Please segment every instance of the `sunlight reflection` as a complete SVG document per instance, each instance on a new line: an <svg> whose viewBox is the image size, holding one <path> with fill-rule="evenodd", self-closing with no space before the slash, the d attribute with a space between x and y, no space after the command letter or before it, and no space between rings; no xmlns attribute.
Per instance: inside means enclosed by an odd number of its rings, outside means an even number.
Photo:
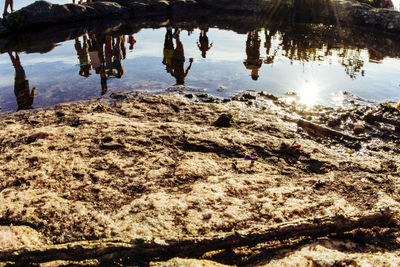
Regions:
<svg viewBox="0 0 400 267"><path fill-rule="evenodd" d="M310 107L316 104L317 102L321 87L314 81L309 81L307 79L299 89L298 93L300 103L304 104Z"/></svg>
<svg viewBox="0 0 400 267"><path fill-rule="evenodd" d="M400 11L400 0L392 0L393 6L394 9L398 11Z"/></svg>
<svg viewBox="0 0 400 267"><path fill-rule="evenodd" d="M344 98L344 94L343 92L340 92L333 94L333 99L332 97L333 104L337 107L342 107L344 106L345 96Z"/></svg>

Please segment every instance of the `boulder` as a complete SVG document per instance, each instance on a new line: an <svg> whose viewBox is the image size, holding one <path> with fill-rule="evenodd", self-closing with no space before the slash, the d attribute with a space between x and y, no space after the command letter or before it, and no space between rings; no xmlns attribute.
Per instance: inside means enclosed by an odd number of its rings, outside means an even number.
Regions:
<svg viewBox="0 0 400 267"><path fill-rule="evenodd" d="M122 17L127 14L128 9L114 2L97 2L89 5L73 4L58 5L43 1L36 1L36 2L14 13L8 18L7 23L11 28L30 28L35 26L50 25L81 21L103 17L105 16L110 17L116 17L114 16Z"/></svg>
<svg viewBox="0 0 400 267"><path fill-rule="evenodd" d="M305 23L315 23L366 26L382 30L396 32L400 32L400 12L381 8L374 8L368 4L360 3L354 0L335 0L328 3L324 0L301 0L291 1L269 0L144 0L130 0L98 1L94 0L94 3L57 5L44 1L38 1L8 16L6 24L9 29L17 30L39 26L85 21L100 18L112 17L125 18L129 17L168 16L173 19L192 16L204 11L222 14L257 14L271 21L277 20L282 21ZM8 33L4 28L0 28L0 35Z"/></svg>
<svg viewBox="0 0 400 267"><path fill-rule="evenodd" d="M166 0L138 0L136 1L130 1L128 5L129 9L133 12L136 17L141 17L151 15L152 13L163 14L167 14L167 13L170 8L170 1ZM118 0L121 1L126 1L124 0Z"/></svg>

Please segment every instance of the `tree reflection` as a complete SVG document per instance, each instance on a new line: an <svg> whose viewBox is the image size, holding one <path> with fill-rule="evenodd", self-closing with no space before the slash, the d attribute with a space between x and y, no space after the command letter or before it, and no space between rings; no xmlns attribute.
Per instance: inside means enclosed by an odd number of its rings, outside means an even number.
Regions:
<svg viewBox="0 0 400 267"><path fill-rule="evenodd" d="M337 34L332 34L317 27L315 28L289 26L277 28L273 25L265 31L265 39L266 57L263 64L273 64L277 56L280 55L289 59L291 63L296 62L322 62L335 60L345 68L345 72L351 79L355 79L359 74L364 75L364 61L362 53L363 50L355 47L344 44L341 38L349 38L345 36L342 36L340 30ZM377 60L378 62L384 58L379 56L379 52L375 54L370 52L370 60ZM275 41L275 47L273 44Z"/></svg>

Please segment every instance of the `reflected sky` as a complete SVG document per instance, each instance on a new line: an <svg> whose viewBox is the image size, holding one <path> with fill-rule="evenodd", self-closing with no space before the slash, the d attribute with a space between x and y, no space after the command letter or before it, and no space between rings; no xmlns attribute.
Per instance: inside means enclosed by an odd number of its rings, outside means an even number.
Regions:
<svg viewBox="0 0 400 267"><path fill-rule="evenodd" d="M227 97L244 90L261 90L278 95L283 95L288 92L297 92L302 103L332 105L335 92L348 91L361 97L378 101L391 100L398 101L400 96L400 63L398 58L378 57L365 49L351 48L329 49L323 45L318 48L310 41L304 43L297 43L295 47L286 47L288 43L295 43L279 32L271 33L267 30L261 29L254 31L256 38L253 44L248 43L250 34L238 34L231 31L211 29L206 32L208 44L212 44L204 59L199 48L200 29L196 29L189 35L187 31L182 31L178 36L183 48L184 58L177 55L177 60L180 67L174 69L175 76L166 70L163 58L166 28L159 29L144 29L133 36L136 41L133 49L129 50L129 38L125 35L126 58L119 60L124 72L120 78L107 73L107 94L114 92L126 92L135 90L164 91L179 82L175 75L183 75L180 70L185 71L190 65L189 59L193 57L193 62L184 78L188 91L203 90L210 94L222 97ZM37 88L32 108L49 106L59 103L75 101L102 96L102 82L101 75L92 69L89 76L79 75L82 69L76 48L76 40L70 40L59 44L50 52L45 54L31 53L20 53L19 58L29 84L29 89ZM11 61L8 53L0 54L0 106L3 112L18 110L15 89L15 76L17 72ZM81 46L85 43L82 36L78 39ZM252 78L255 68L258 75L257 79ZM173 45L177 47L177 38L172 38ZM259 57L261 63L254 61L251 57Z"/></svg>

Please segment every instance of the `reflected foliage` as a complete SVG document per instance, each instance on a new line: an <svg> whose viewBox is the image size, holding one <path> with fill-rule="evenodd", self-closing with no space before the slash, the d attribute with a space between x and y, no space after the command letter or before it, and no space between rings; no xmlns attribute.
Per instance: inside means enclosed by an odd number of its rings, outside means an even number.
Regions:
<svg viewBox="0 0 400 267"><path fill-rule="evenodd" d="M364 60L368 58L363 57L363 50L354 45L346 45L340 37L345 35L344 31L343 34L339 31L334 34L328 34L324 31L324 27L319 26L309 31L299 28L305 25L298 25L297 28L293 27L281 29L280 30L276 27L271 27L265 31L265 38L266 58L264 61L265 64L273 64L274 60L277 55L283 56L289 59L291 63L296 62L322 62L327 61L331 63L335 60L343 66L347 75L353 80L359 75L364 75ZM378 63L383 59L382 53L378 58L374 53L369 52L369 60Z"/></svg>

